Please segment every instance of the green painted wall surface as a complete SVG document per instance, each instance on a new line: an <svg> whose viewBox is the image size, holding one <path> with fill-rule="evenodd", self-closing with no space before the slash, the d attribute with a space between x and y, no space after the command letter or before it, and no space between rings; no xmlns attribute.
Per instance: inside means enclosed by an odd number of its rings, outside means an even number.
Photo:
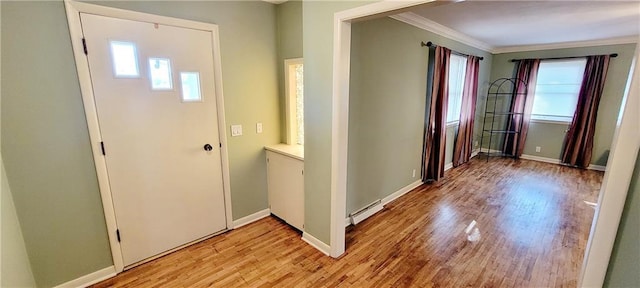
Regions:
<svg viewBox="0 0 640 288"><path fill-rule="evenodd" d="M328 245L330 238L330 209L331 155L332 93L333 41L334 13L340 11L370 3L365 1L303 1L303 52L305 59L305 76L304 80L305 112L305 231Z"/></svg>
<svg viewBox="0 0 640 288"><path fill-rule="evenodd" d="M626 44L622 45L616 45L536 51L509 53L494 55L493 59L491 79L493 80L503 77L513 77L514 63L509 61L510 59L531 58L541 58L566 57L616 53L620 56L611 59L606 81L598 112L594 142L592 164L597 165L606 165L616 123L623 94L626 84L632 59L635 51L635 44ZM559 159L565 135L566 124L532 123L523 154ZM535 153L535 146L541 146L541 153Z"/></svg>
<svg viewBox="0 0 640 288"><path fill-rule="evenodd" d="M280 99L280 119L282 135L281 136L281 142L286 143L286 127L285 106L286 102L285 98L284 75L284 60L294 58L303 58L302 33L302 1L295 0L283 3L276 6L277 24L278 62L277 66L278 76L278 83Z"/></svg>
<svg viewBox="0 0 640 288"><path fill-rule="evenodd" d="M37 286L53 286L112 265L100 197L69 35L63 2L8 2L2 1L2 132L2 152L16 207ZM233 220L267 208L266 173L263 146L280 142L279 104L277 83L276 6L262 1L194 2L179 1L169 2L100 2L104 5L155 14L218 24L220 31L226 118L227 125L241 124L245 127L243 137L230 137L228 130ZM264 123L264 134L256 134L254 128L257 121Z"/></svg>
<svg viewBox="0 0 640 288"><path fill-rule="evenodd" d="M14 203L8 183L1 155L0 158L0 168L1 180L0 197L1 210L0 218L1 222L0 227L1 244L0 251L0 287L35 287L35 281L31 269L22 233L16 212Z"/></svg>
<svg viewBox="0 0 640 288"><path fill-rule="evenodd" d="M2 55L2 92L2 155L35 280L38 286L53 286L112 265L105 223L78 82L64 9L62 2L3 2L1 19Z"/></svg>
<svg viewBox="0 0 640 288"><path fill-rule="evenodd" d="M605 279L604 287L640 287L640 275L637 268L640 267L640 152L638 154L634 171L628 192L616 239L609 264L608 270Z"/></svg>
<svg viewBox="0 0 640 288"><path fill-rule="evenodd" d="M484 57L480 67L478 95L485 95L491 68L491 54L390 18L382 18L352 24L351 73L349 115L349 129L347 214L364 207L377 199L381 199L420 179L423 135L426 99L427 69L429 58L429 50L420 45L421 41L430 41L463 53L478 55ZM446 164L452 163L454 137L458 126L452 125L447 128L446 143ZM416 176L412 178L412 172L415 168Z"/></svg>

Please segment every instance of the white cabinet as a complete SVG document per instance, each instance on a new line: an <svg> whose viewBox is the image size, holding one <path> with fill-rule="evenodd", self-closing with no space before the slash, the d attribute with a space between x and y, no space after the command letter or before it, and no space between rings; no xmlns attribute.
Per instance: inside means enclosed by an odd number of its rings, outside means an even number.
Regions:
<svg viewBox="0 0 640 288"><path fill-rule="evenodd" d="M301 157L296 157L296 155L287 153L270 146L266 150L267 164L268 196L271 213L282 219L292 226L302 231L304 227L304 163Z"/></svg>

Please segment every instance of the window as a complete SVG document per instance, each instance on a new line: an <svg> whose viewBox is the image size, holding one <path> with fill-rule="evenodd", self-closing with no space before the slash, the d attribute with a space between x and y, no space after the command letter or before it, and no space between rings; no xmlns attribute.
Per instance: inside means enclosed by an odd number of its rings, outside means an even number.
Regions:
<svg viewBox="0 0 640 288"><path fill-rule="evenodd" d="M285 76L286 112L287 144L293 144L304 145L304 101L303 92L304 88L303 79L303 61L302 57L297 59L289 59L285 60Z"/></svg>
<svg viewBox="0 0 640 288"><path fill-rule="evenodd" d="M136 47L134 43L117 41L110 41L110 46L113 65L114 73L115 77L122 78L135 78L139 77L138 61Z"/></svg>
<svg viewBox="0 0 640 288"><path fill-rule="evenodd" d="M201 101L201 96L199 78L199 72L182 72L180 73L182 92L182 98L183 102L197 102Z"/></svg>
<svg viewBox="0 0 640 288"><path fill-rule="evenodd" d="M172 90L172 82L170 61L169 59L159 58L149 58L149 70L151 80L151 84L152 90Z"/></svg>
<svg viewBox="0 0 640 288"><path fill-rule="evenodd" d="M462 96L466 71L466 65L467 61L466 57L455 55L451 55L450 59L448 84L449 94L447 114L447 124L451 124L459 121L462 101Z"/></svg>
<svg viewBox="0 0 640 288"><path fill-rule="evenodd" d="M531 120L542 120L562 122L571 122L577 105L578 96L582 83L583 75L586 63L586 59L571 59L567 60L553 60L541 61L538 72Z"/></svg>

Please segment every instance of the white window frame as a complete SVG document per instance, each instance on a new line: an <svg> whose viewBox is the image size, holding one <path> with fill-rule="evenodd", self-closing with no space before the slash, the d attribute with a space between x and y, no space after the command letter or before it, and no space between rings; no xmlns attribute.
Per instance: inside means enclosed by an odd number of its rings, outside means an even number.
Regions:
<svg viewBox="0 0 640 288"><path fill-rule="evenodd" d="M558 124L569 125L572 121L572 116L567 117L567 116L554 115L534 114L532 110L530 122L545 123ZM576 62L580 61L585 63L586 67L586 58L578 58L574 59L549 60L542 60L541 64L545 62L549 63L550 62ZM537 94L537 89L535 94L533 95L534 99L533 101L535 102ZM579 90L575 96L579 98ZM538 85L536 81L536 89ZM584 67L583 70L581 73L584 73ZM574 113L576 108L574 107ZM540 70L537 71L540 73Z"/></svg>
<svg viewBox="0 0 640 288"><path fill-rule="evenodd" d="M461 58L461 60L464 60L463 71L462 76L461 83L456 83L461 86L460 88L460 92L458 95L454 95L451 93L451 89L447 90L449 91L448 99L447 112L447 121L446 123L447 127L452 126L459 124L461 109L462 99L464 91L464 82L466 75L466 64L467 58L463 56L451 54L451 58ZM455 120L449 120L450 116L450 109L453 105L452 101L453 97L458 97L459 99L458 105L460 106L458 110L458 114ZM450 89L450 81L452 80L451 70L452 72L451 65L453 62L452 60L449 64L449 72L448 83Z"/></svg>
<svg viewBox="0 0 640 288"><path fill-rule="evenodd" d="M297 132L298 128L297 124L296 103L296 81L295 74L296 76L295 65L303 65L303 58L284 59L284 75L285 97L285 109L286 143L290 145L297 145Z"/></svg>

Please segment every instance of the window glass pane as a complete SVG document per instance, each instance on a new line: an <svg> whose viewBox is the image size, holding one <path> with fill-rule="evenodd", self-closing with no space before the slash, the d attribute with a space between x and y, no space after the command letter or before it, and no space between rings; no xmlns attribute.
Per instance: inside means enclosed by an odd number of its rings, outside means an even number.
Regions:
<svg viewBox="0 0 640 288"><path fill-rule="evenodd" d="M115 41L111 41L110 44L114 73L115 77L139 77L138 63L137 58L136 47L134 43L126 42Z"/></svg>
<svg viewBox="0 0 640 288"><path fill-rule="evenodd" d="M149 58L149 68L151 81L151 85L153 90L172 90L172 85L170 61L170 59L158 58Z"/></svg>
<svg viewBox="0 0 640 288"><path fill-rule="evenodd" d="M296 110L297 132L297 144L304 145L304 100L303 93L304 89L303 74L303 64L295 64L296 90Z"/></svg>
<svg viewBox="0 0 640 288"><path fill-rule="evenodd" d="M201 95L199 79L199 72L181 72L180 75L181 78L182 96L183 101L187 102L202 101Z"/></svg>
<svg viewBox="0 0 640 288"><path fill-rule="evenodd" d="M462 96L464 85L464 80L466 72L466 64L467 60L466 57L455 55L451 55L450 59L449 76L448 82L449 94L447 114L447 122L453 122L459 120L462 101Z"/></svg>
<svg viewBox="0 0 640 288"><path fill-rule="evenodd" d="M581 87L584 70L586 63L586 59L574 59L570 60L551 60L541 62L538 73L532 113L532 119L543 120L563 121L567 122L571 121L576 108L578 95Z"/></svg>

